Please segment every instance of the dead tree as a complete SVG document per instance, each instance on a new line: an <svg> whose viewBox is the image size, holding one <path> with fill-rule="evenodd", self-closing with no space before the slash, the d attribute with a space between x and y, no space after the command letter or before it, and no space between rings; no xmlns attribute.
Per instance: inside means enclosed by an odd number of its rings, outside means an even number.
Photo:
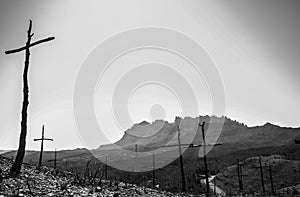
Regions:
<svg viewBox="0 0 300 197"><path fill-rule="evenodd" d="M25 50L25 63L23 74L23 100L22 111L21 130L19 140L19 145L16 157L14 162L10 170L10 172L16 174L20 173L21 168L23 161L25 153L26 142L27 130L27 111L29 103L29 95L28 74L29 66L30 52L30 48L39 44L50 41L55 39L54 37L50 37L31 43L31 40L34 34L35 33L31 33L32 27L32 22L30 19L29 28L27 32L27 40L25 46L22 47L17 49L10 50L5 52L5 54L12 54L24 51Z"/></svg>

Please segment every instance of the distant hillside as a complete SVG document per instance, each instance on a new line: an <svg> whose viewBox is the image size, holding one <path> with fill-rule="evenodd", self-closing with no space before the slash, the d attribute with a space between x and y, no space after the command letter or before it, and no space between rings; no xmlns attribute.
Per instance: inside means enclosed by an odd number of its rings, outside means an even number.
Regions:
<svg viewBox="0 0 300 197"><path fill-rule="evenodd" d="M0 155L7 152L10 152L10 150L0 150Z"/></svg>

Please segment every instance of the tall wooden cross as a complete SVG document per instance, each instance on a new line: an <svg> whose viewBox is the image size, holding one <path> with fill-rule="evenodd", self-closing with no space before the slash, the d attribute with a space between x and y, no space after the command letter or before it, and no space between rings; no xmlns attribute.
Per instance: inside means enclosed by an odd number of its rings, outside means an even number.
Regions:
<svg viewBox="0 0 300 197"><path fill-rule="evenodd" d="M53 141L53 139L48 138L44 138L44 124L42 127L42 137L38 139L34 139L34 141L41 141L41 147L39 161L39 166L43 165L42 164L43 149L43 145L45 140L48 141L46 140L50 141Z"/></svg>
<svg viewBox="0 0 300 197"><path fill-rule="evenodd" d="M209 146L217 146L222 145L222 143L208 144L206 143L205 134L205 122L201 123L203 124L199 123L199 125L201 128L202 132L203 148L203 157L205 172L206 191L206 196L209 196L209 180L208 169L207 158L206 154L207 156L206 147Z"/></svg>
<svg viewBox="0 0 300 197"><path fill-rule="evenodd" d="M32 27L32 22L30 19L29 28L27 32L27 40L26 45L17 49L10 50L5 52L5 54L12 54L25 51L25 63L23 74L23 100L22 111L21 130L19 140L19 145L17 154L14 162L10 170L12 173L16 173L16 174L20 173L21 168L23 160L25 153L26 142L27 128L27 111L29 103L28 94L29 96L28 75L29 66L30 52L30 48L43 43L48 42L55 39L54 37L50 37L31 43L31 40L34 34L35 33L31 33Z"/></svg>
<svg viewBox="0 0 300 197"><path fill-rule="evenodd" d="M210 195L209 194L209 186L208 171L207 159L206 154L207 154L206 151L206 146L205 133L204 129L205 123L204 121L201 125L199 122L199 126L201 127L202 132L203 148L203 158L204 162L205 174L206 190L206 196Z"/></svg>

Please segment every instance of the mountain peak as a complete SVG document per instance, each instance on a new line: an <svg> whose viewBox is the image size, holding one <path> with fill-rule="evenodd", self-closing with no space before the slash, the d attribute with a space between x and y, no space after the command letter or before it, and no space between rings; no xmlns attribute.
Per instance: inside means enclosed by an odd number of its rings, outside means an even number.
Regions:
<svg viewBox="0 0 300 197"><path fill-rule="evenodd" d="M151 124L150 123L144 120L145 121L143 121L139 123L138 124L138 125L143 126Z"/></svg>
<svg viewBox="0 0 300 197"><path fill-rule="evenodd" d="M269 122L267 122L262 126L267 127L277 127L277 125L275 125Z"/></svg>

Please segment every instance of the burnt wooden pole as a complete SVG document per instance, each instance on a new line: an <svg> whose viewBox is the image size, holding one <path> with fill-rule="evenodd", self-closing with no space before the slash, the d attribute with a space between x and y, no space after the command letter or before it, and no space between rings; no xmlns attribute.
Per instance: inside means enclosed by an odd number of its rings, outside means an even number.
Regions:
<svg viewBox="0 0 300 197"><path fill-rule="evenodd" d="M239 189L241 193L244 189L243 184L243 177L247 176L249 175L244 175L242 169L242 165L240 163L239 158L237 161L237 170L239 182Z"/></svg>
<svg viewBox="0 0 300 197"><path fill-rule="evenodd" d="M209 196L209 186L208 171L207 159L206 152L206 146L205 133L204 129L205 125L205 123L204 121L201 125L199 122L199 126L201 127L202 132L203 148L203 153L204 167L205 173L206 189L206 196Z"/></svg>
<svg viewBox="0 0 300 197"><path fill-rule="evenodd" d="M176 128L177 126L177 131L178 145L179 155L180 167L181 173L182 187L181 191L184 192L186 192L186 188L185 175L184 171L183 160L181 146L181 142L180 137L181 135L180 130L180 126L179 128L181 119L180 117L176 117L175 122Z"/></svg>
<svg viewBox="0 0 300 197"><path fill-rule="evenodd" d="M29 67L30 53L30 48L39 44L41 44L55 39L54 37L50 37L31 43L31 40L34 34L35 33L31 33L32 29L32 22L30 19L29 23L29 27L27 33L27 40L25 46L22 47L17 49L10 50L5 52L5 54L12 54L20 52L25 51L25 59L23 75L23 100L22 109L21 130L19 140L19 145L16 157L12 166L9 171L16 174L20 173L21 168L23 161L25 153L26 144L27 128L27 111L29 103L29 95L28 74Z"/></svg>
<svg viewBox="0 0 300 197"><path fill-rule="evenodd" d="M42 137L38 139L34 139L34 141L41 141L41 146L39 160L39 166L43 165L42 164L43 150L44 143L45 139L47 141L53 141L53 139L47 138L44 137L44 124L42 127Z"/></svg>
<svg viewBox="0 0 300 197"><path fill-rule="evenodd" d="M108 159L106 154L105 163L105 170L104 168L105 172L105 175L104 173L105 177L105 179L106 181L108 176L106 175L108 175L107 171L108 167L108 163L107 165Z"/></svg>
<svg viewBox="0 0 300 197"><path fill-rule="evenodd" d="M272 195L276 196L275 195L275 191L273 181L272 171L272 167L273 166L269 165L269 172L270 180Z"/></svg>
<svg viewBox="0 0 300 197"><path fill-rule="evenodd" d="M239 160L237 160L237 172L239 187L239 191L241 192L243 190L241 178L240 171Z"/></svg>
<svg viewBox="0 0 300 197"><path fill-rule="evenodd" d="M135 166L135 171L136 175L135 173L136 184L138 185L138 184L140 180L139 174L137 169L138 161L138 144L135 144L135 161L136 159Z"/></svg>
<svg viewBox="0 0 300 197"><path fill-rule="evenodd" d="M263 174L263 169L262 164L261 157L259 157L259 165L261 178L262 190L264 193L265 191L264 179Z"/></svg>
<svg viewBox="0 0 300 197"><path fill-rule="evenodd" d="M54 169L56 169L57 163L57 150L55 149L54 162Z"/></svg>
<svg viewBox="0 0 300 197"><path fill-rule="evenodd" d="M152 177L153 181L152 179L152 188L155 189L156 187L155 188L156 183L155 182L155 155L153 152L153 164Z"/></svg>

